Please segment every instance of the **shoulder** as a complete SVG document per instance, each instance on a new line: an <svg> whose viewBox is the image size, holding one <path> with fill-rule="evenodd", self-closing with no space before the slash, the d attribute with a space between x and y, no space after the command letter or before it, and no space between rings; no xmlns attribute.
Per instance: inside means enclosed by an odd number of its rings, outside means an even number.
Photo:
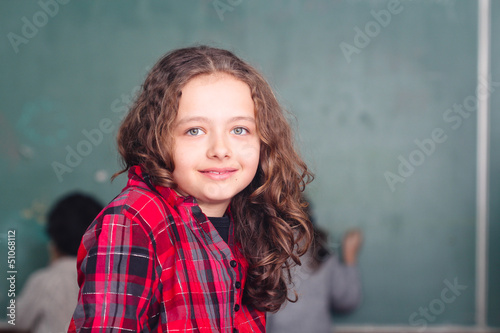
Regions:
<svg viewBox="0 0 500 333"><path fill-rule="evenodd" d="M165 244L162 246L167 246L172 243L171 233L167 231L169 230L173 220L173 209L159 193L147 188L136 186L130 186L125 189L106 206L96 218L86 232L82 240L83 247L87 252L96 246L116 246L120 245L137 246L147 249L151 247L155 248L158 243Z"/></svg>
<svg viewBox="0 0 500 333"><path fill-rule="evenodd" d="M50 266L48 267L42 268L32 273L26 282L25 289L31 289L28 287L34 287L42 289L41 287L48 281L49 281L52 275L52 272Z"/></svg>
<svg viewBox="0 0 500 333"><path fill-rule="evenodd" d="M52 263L48 266L36 271L31 275L26 283L26 287L30 287L38 289L42 293L50 293L52 292L62 285L57 282L60 281L64 282L68 279L74 279L76 284L76 266L77 262L76 258L70 257L72 258L61 258Z"/></svg>
<svg viewBox="0 0 500 333"><path fill-rule="evenodd" d="M171 219L173 207L169 206L164 198L158 193L150 189L141 187L128 187L123 191L105 207L101 213L95 220L102 221L114 216L124 218L113 219L115 223L122 223L129 224L131 223L138 224L149 232L153 231L162 224Z"/></svg>
<svg viewBox="0 0 500 333"><path fill-rule="evenodd" d="M323 264L328 270L336 272L357 272L358 270L358 265L347 265L341 261L339 257L336 255L330 255L329 257Z"/></svg>

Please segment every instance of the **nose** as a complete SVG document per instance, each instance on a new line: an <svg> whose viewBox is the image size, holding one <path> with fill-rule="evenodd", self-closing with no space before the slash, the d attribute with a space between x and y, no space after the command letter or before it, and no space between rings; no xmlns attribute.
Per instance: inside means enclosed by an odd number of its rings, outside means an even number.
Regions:
<svg viewBox="0 0 500 333"><path fill-rule="evenodd" d="M214 158L223 159L227 157L231 156L231 151L229 139L228 137L222 134L216 134L214 133L210 139L209 147L207 151L207 156L210 158Z"/></svg>

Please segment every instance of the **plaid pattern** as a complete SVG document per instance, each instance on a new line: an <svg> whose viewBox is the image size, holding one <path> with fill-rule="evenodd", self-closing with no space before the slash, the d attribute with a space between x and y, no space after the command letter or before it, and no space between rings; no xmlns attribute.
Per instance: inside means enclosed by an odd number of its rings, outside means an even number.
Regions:
<svg viewBox="0 0 500 333"><path fill-rule="evenodd" d="M78 254L78 281L80 288L78 303L68 332L265 332L265 313L243 304L242 299L248 264L234 243L232 225L228 245L223 241L216 230L203 213L193 197L181 197L171 189L151 184L147 175L137 166L129 170L129 181L124 189L98 216L84 235Z"/></svg>

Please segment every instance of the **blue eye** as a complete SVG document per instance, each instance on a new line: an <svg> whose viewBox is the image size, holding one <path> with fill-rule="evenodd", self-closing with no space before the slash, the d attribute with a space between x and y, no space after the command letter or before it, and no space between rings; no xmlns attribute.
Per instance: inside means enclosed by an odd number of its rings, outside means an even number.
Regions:
<svg viewBox="0 0 500 333"><path fill-rule="evenodd" d="M191 129L190 129L186 132L188 135L195 136L201 135L203 133L201 129L199 128L193 128Z"/></svg>
<svg viewBox="0 0 500 333"><path fill-rule="evenodd" d="M248 130L242 127L238 127L234 129L233 128L232 132L237 135L241 135L249 133L248 132Z"/></svg>

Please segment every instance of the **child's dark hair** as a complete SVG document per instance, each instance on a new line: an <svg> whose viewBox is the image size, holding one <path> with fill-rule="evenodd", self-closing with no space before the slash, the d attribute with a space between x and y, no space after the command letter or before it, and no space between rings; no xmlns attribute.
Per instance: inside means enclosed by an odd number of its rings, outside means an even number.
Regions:
<svg viewBox="0 0 500 333"><path fill-rule="evenodd" d="M93 198L87 195L81 193L75 192L64 197L58 201L48 214L47 233L48 233L58 251L63 255L76 256L83 235L88 227L103 208L101 204Z"/></svg>
<svg viewBox="0 0 500 333"><path fill-rule="evenodd" d="M306 212L313 226L314 234L313 241L312 239L310 250L311 255L309 266L315 271L319 268L326 259L332 254L330 249L328 246L328 235L325 231L318 227L314 215L313 211L313 207L309 200L304 196L304 200L309 203L308 207L306 208Z"/></svg>
<svg viewBox="0 0 500 333"><path fill-rule="evenodd" d="M113 176L115 177L135 165L141 165L155 183L167 187L176 188L172 173L175 166L172 156L173 144L172 132L183 88L191 79L203 75L227 74L249 85L254 104L258 135L261 142L259 167L251 184L232 199L231 210L235 220L235 238L242 248L242 252L249 263L248 277L245 289L246 302L261 310L276 311L287 298L287 286L290 279L290 257L295 263L300 264L299 256L303 255L309 246L312 236L312 228L304 209L306 204L301 198L301 193L313 177L306 165L294 148L292 132L283 111L266 80L252 67L228 51L204 46L173 50L159 60L149 73L135 102L120 128L118 135L118 146L125 168Z"/></svg>

